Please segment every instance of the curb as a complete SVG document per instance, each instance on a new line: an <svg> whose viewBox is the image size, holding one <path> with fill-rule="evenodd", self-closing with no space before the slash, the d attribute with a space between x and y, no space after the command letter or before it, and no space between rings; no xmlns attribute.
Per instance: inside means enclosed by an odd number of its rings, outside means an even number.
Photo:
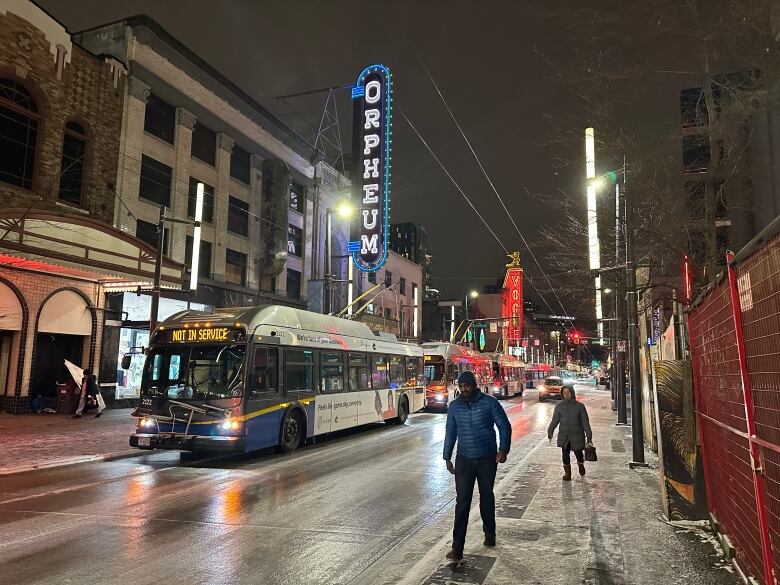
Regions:
<svg viewBox="0 0 780 585"><path fill-rule="evenodd" d="M113 461L140 456L146 454L144 451L134 449L115 453L92 455L88 455L55 460L33 464L0 469L0 477L32 471L65 467L88 463Z"/></svg>

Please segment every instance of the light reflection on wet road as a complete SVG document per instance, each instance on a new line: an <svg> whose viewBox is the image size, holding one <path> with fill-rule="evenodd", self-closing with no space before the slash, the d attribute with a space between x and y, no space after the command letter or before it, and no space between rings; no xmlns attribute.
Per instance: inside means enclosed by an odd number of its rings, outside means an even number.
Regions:
<svg viewBox="0 0 780 585"><path fill-rule="evenodd" d="M327 438L289 455L265 454L207 461L179 461L178 453L158 453L132 459L27 473L0 478L0 582L4 584L167 584L274 583L284 584L361 583L361 573L409 535L451 514L455 486L441 459L446 414L422 413L411 417L405 426L372 426ZM539 404L534 390L528 396L503 402L512 423L514 447L540 440L555 405Z"/></svg>

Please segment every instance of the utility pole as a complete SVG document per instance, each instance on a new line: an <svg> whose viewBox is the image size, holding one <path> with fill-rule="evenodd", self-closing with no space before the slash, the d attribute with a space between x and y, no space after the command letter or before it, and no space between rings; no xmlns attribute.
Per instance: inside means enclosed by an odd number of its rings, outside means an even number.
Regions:
<svg viewBox="0 0 780 585"><path fill-rule="evenodd" d="M627 196L624 202L625 208L626 272L625 276L626 288L630 386L632 410L632 460L629 464L629 467L646 466L644 455L643 422L642 417L642 401L640 385L638 324L637 299L636 266L635 252L634 215L633 205L629 204Z"/></svg>
<svg viewBox="0 0 780 585"><path fill-rule="evenodd" d="M625 382L625 352L620 350L621 342L625 340L624 311L624 288L620 281L622 276L619 271L615 287L615 317L616 345L614 375L615 392L617 413L617 425L627 425L626 391ZM623 215L625 205L621 205L621 193L625 194L626 175L624 161L623 174L623 184L616 184L615 217L616 245L615 254L617 267L621 266L625 263L624 254L623 230L624 226Z"/></svg>

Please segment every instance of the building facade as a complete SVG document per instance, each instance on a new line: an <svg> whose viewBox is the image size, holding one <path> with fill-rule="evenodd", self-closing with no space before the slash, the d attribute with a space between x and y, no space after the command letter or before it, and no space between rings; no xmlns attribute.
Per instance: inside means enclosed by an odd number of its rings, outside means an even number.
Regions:
<svg viewBox="0 0 780 585"><path fill-rule="evenodd" d="M427 231L423 226L411 223L396 223L390 225L390 249L414 263L420 265L423 271L423 287L426 292L430 287L432 260L432 253L429 243Z"/></svg>
<svg viewBox="0 0 780 585"><path fill-rule="evenodd" d="M403 339L419 340L422 332L423 288L422 290L423 276L422 267L391 250L384 266L375 272L354 271L356 296L364 292L368 293L362 302L355 309L356 318L366 323L375 331L383 331L392 333Z"/></svg>
<svg viewBox="0 0 780 585"><path fill-rule="evenodd" d="M118 230L133 235L156 248L161 207L174 222L166 222L163 240L163 255L187 268L192 265L193 229L197 184L205 185L197 293L164 290L160 318L189 305L198 308L276 303L305 308L310 305L307 292L320 290L308 283L324 277L325 210L332 208L349 184L346 178L324 162L314 148L243 91L146 16L139 16L76 34L76 40L95 54L105 54L125 65L129 72L123 102L123 118L115 200L111 219ZM116 377L118 397L137 398L141 358L135 358L129 372L120 372L117 363L124 351L148 344L149 300L147 291L131 287L115 291L108 303L126 316L110 337L118 348L103 363L106 383ZM348 225L334 214L332 223L333 277L339 280L345 278Z"/></svg>
<svg viewBox="0 0 780 585"><path fill-rule="evenodd" d="M102 357L104 324L118 318L104 305L107 286L149 281L154 271L154 251L135 238L112 228L125 78L124 66L112 58L99 58L74 42L65 27L32 3L0 0L0 227L0 405L6 412L21 413L28 409L31 397L41 396L41 404L57 407L58 383L67 381L66 359L83 368L97 369ZM163 263L162 280L169 285L181 284L181 267L169 261Z"/></svg>

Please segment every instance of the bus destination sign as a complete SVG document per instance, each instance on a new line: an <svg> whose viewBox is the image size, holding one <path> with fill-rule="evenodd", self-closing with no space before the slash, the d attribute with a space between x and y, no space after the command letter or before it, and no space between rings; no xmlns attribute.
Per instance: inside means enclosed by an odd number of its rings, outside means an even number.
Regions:
<svg viewBox="0 0 780 585"><path fill-rule="evenodd" d="M194 343L225 342L232 341L236 336L236 330L228 327L201 327L199 328L176 328L169 331L168 341L172 343Z"/></svg>

